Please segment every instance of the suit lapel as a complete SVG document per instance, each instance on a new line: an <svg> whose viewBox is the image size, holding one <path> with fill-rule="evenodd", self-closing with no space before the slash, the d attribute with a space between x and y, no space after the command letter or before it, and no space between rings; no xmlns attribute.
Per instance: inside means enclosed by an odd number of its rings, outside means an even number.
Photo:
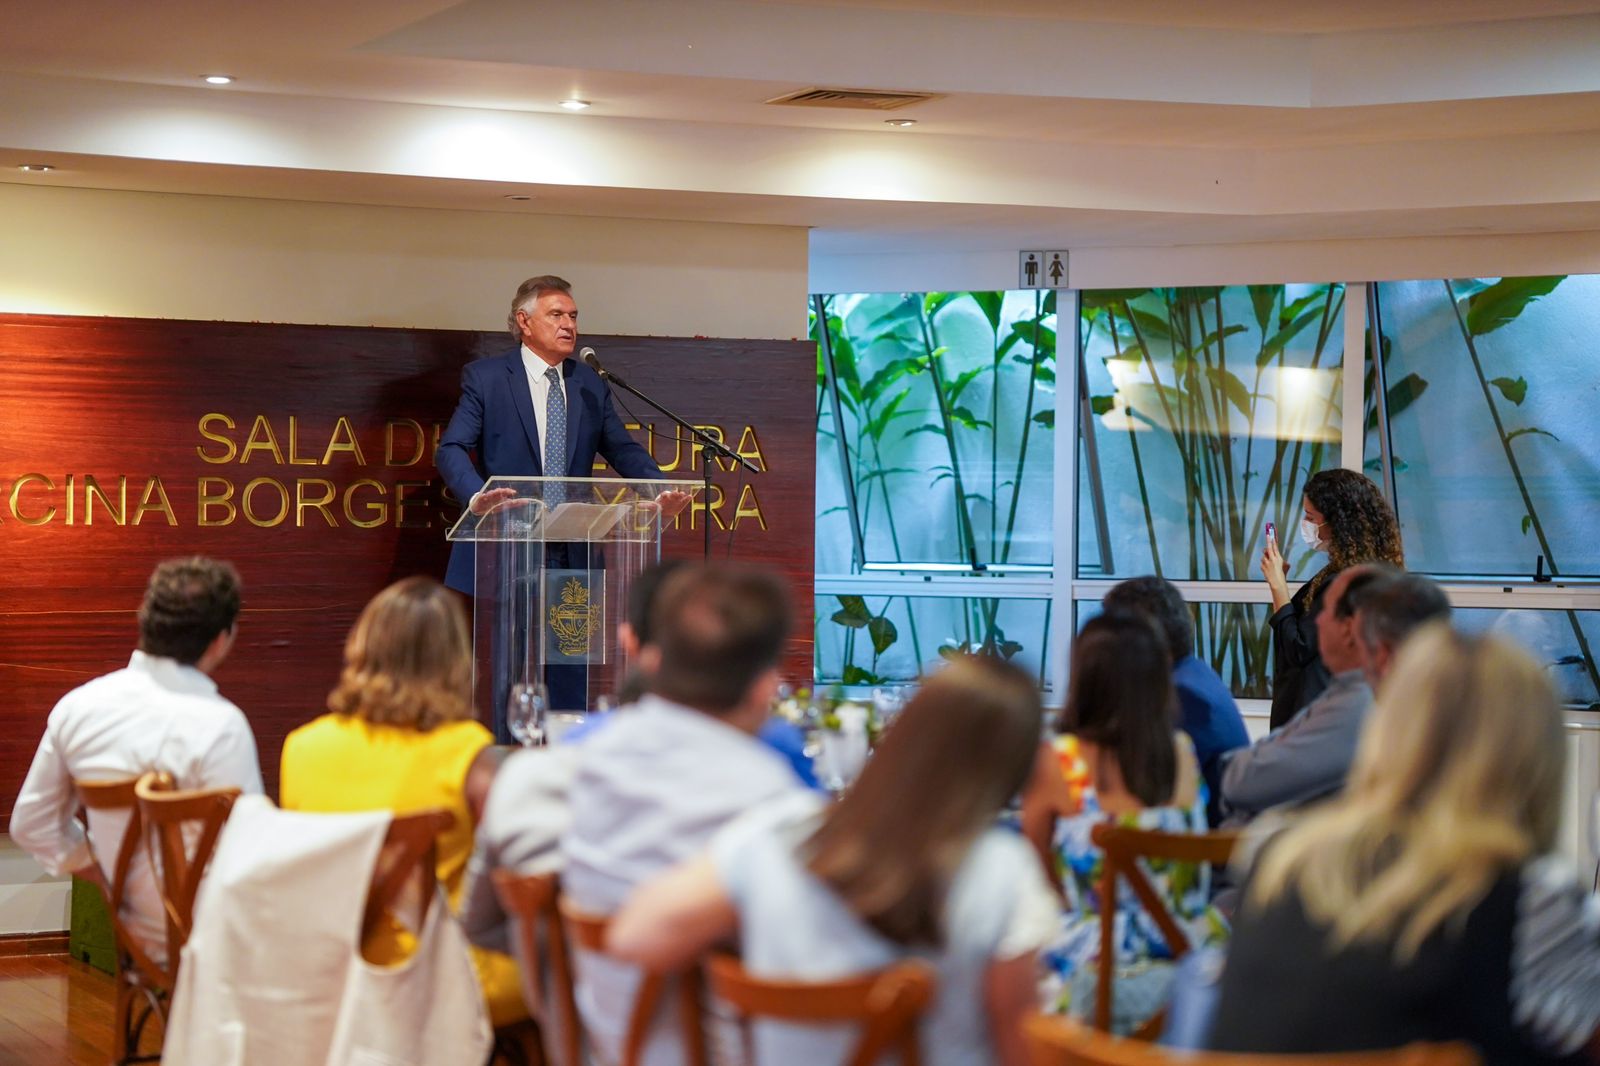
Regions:
<svg viewBox="0 0 1600 1066"><path fill-rule="evenodd" d="M539 442L538 425L533 411L530 386L520 348L509 356L507 366L512 403L524 428L531 453L538 468L543 471L543 461Z"/></svg>

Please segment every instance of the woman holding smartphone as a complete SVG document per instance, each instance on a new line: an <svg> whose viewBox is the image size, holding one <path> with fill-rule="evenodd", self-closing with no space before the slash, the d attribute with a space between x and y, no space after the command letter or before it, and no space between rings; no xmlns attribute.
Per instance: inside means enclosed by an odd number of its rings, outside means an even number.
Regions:
<svg viewBox="0 0 1600 1066"><path fill-rule="evenodd" d="M1340 571L1359 562L1382 561L1403 567L1401 536L1394 513L1376 484L1359 472L1338 468L1319 471L1305 482L1299 536L1308 550L1327 553L1328 562L1291 596L1275 529L1269 523L1260 569L1271 590L1273 612L1268 622L1273 634L1274 666L1270 728L1277 729L1319 695L1330 679L1318 652L1316 620L1325 590Z"/></svg>

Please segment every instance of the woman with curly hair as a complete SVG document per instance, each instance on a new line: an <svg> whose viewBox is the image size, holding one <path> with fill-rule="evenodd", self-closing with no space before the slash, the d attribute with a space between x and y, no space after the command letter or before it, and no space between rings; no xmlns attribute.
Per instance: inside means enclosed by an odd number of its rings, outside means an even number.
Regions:
<svg viewBox="0 0 1600 1066"><path fill-rule="evenodd" d="M1288 591L1285 562L1275 537L1267 537L1260 567L1271 591L1273 611L1268 623L1273 633L1274 668L1270 726L1276 730L1325 689L1330 677L1320 659L1315 625L1325 591L1339 572L1356 563L1379 561L1404 566L1400 531L1393 511L1376 484L1359 472L1338 468L1319 471L1308 479L1303 491L1300 537L1309 550L1327 552L1328 562L1292 596Z"/></svg>
<svg viewBox="0 0 1600 1066"><path fill-rule="evenodd" d="M346 641L341 679L326 701L330 712L291 732L282 749L280 793L282 809L326 813L388 810L398 815L439 807L454 814L454 824L437 840L436 873L454 911L459 908L466 865L473 846L473 823L465 795L467 773L479 752L493 741L491 733L475 719L472 703L472 646L464 611L457 597L429 577L410 577L385 588L366 606ZM471 953L492 1023L502 1027L527 1016L515 961L505 954L474 948ZM408 955L415 937L397 925L381 929L362 949L366 957L378 963L396 962Z"/></svg>

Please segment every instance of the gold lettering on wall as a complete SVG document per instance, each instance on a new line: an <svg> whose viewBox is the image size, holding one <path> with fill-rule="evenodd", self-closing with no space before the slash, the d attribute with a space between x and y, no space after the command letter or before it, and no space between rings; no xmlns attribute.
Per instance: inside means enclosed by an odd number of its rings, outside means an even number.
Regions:
<svg viewBox="0 0 1600 1066"><path fill-rule="evenodd" d="M226 478L205 476L198 479L197 486L197 524L201 527L216 527L230 525L237 518L237 508L231 501L234 495L234 485ZM211 510L216 507L224 507L227 517L219 521L211 517Z"/></svg>
<svg viewBox="0 0 1600 1066"><path fill-rule="evenodd" d="M302 458L298 454L298 420L292 414L289 418L289 448L288 452L290 465L303 465L312 466L316 465L316 459L309 457Z"/></svg>
<svg viewBox="0 0 1600 1066"><path fill-rule="evenodd" d="M284 458L268 418L264 414L256 416L238 462L242 465L249 463L253 453L257 451L265 451L271 454L274 462L283 466Z"/></svg>
<svg viewBox="0 0 1600 1066"><path fill-rule="evenodd" d="M113 523L120 526L125 524L127 497L127 477L123 475L118 477L118 502L113 504L94 475L85 475L84 487L85 505L85 525L92 525L94 520L95 500L98 499L104 508L110 512Z"/></svg>
<svg viewBox="0 0 1600 1066"><path fill-rule="evenodd" d="M762 530L767 531L768 527L762 514L752 485L745 484L736 507L732 525L734 529L738 528L741 520L748 518L754 518Z"/></svg>
<svg viewBox="0 0 1600 1066"><path fill-rule="evenodd" d="M305 524L305 513L308 508L315 510L330 527L337 527L337 521L327 506L336 499L337 491L333 481L320 478L303 478L296 481L296 526L304 528ZM312 487L321 490L314 499L307 494Z"/></svg>
<svg viewBox="0 0 1600 1066"><path fill-rule="evenodd" d="M385 465L392 467L406 467L415 465L422 460L427 439L421 423L409 418L389 419L385 430ZM412 458L402 461L398 459L396 429L402 429L412 436Z"/></svg>
<svg viewBox="0 0 1600 1066"><path fill-rule="evenodd" d="M385 493L385 488L380 482L370 479L361 479L352 483L343 493L343 508L346 518L354 525L361 528L374 528L383 524L387 517L388 510L386 504L381 499ZM366 513L375 517L357 518L353 510L354 498L358 489L368 485L376 490L381 500L377 502L368 501L365 505Z"/></svg>
<svg viewBox="0 0 1600 1066"><path fill-rule="evenodd" d="M282 483L271 477L258 477L247 483L241 495L241 505L246 518L254 525L265 528L275 527L286 520L290 507L290 500L288 490ZM253 501L257 490L263 486L270 486L275 489L279 499L277 512L272 518L265 518L257 514Z"/></svg>
<svg viewBox="0 0 1600 1066"><path fill-rule="evenodd" d="M56 486L52 479L41 473L26 473L17 478L13 485L9 498L9 508L13 518L27 525L40 526L47 524L54 518L57 512L53 504L47 506L42 514L30 515L22 513L20 500L23 487L32 482L41 482L48 491L54 491Z"/></svg>
<svg viewBox="0 0 1600 1066"><path fill-rule="evenodd" d="M329 465L335 454L344 453L353 455L357 465L365 466L366 462L355 433L348 419L341 415L336 422L327 447L322 458L322 465Z"/></svg>
<svg viewBox="0 0 1600 1066"><path fill-rule="evenodd" d="M140 525L147 511L156 511L164 515L169 526L178 526L175 513L159 476L152 476L146 483L138 506L133 517L132 525L136 526Z"/></svg>
<svg viewBox="0 0 1600 1066"><path fill-rule="evenodd" d="M233 461L237 454L237 449L231 438L209 431L208 426L218 422L230 430L236 429L236 425L230 417L221 413L208 413L199 418L198 429L200 435L210 441L223 445L225 450L221 455L209 453L204 444L196 446L196 454L205 462L215 464L225 464Z"/></svg>
<svg viewBox="0 0 1600 1066"><path fill-rule="evenodd" d="M396 525L400 528L432 528L431 518L408 517L406 510L408 505L414 508L426 508L428 501L407 499L407 491L426 489L431 482L425 481L396 481L395 486L395 501Z"/></svg>
<svg viewBox="0 0 1600 1066"><path fill-rule="evenodd" d="M734 450L739 456L754 463L761 472L767 472L767 467L753 426L746 426L741 435L739 443Z"/></svg>

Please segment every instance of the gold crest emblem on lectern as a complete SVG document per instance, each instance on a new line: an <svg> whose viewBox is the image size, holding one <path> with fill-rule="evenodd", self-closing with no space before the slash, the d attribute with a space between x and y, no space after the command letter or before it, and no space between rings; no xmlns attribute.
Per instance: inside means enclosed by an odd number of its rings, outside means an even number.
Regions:
<svg viewBox="0 0 1600 1066"><path fill-rule="evenodd" d="M568 578L562 587L561 602L549 608L548 619L551 631L555 634L560 653L565 656L585 656L589 653L594 633L599 626L601 610L599 606L590 602L590 590L578 577Z"/></svg>

